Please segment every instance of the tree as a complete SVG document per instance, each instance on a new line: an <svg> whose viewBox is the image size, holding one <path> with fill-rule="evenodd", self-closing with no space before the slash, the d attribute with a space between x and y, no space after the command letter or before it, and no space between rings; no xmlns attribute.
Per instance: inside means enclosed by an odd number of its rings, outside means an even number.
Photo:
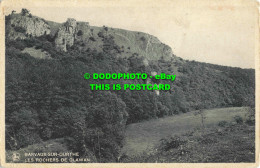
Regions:
<svg viewBox="0 0 260 168"><path fill-rule="evenodd" d="M103 27L106 32L106 36L108 32L108 27L104 26Z"/></svg>
<svg viewBox="0 0 260 168"><path fill-rule="evenodd" d="M21 108L20 110L13 113L10 119L11 121L8 122L8 130L6 139L9 143L7 147L13 148L17 149L23 147L36 143L40 142L41 140L40 136L37 133L39 128L38 127L38 116L36 112L36 111L25 109L27 108Z"/></svg>
<svg viewBox="0 0 260 168"><path fill-rule="evenodd" d="M123 143L124 134L126 121L127 117L126 106L124 102L115 94L110 92L96 92L93 97L91 101L91 106L85 110L84 115L74 117L74 116L64 115L57 120L58 121L65 117L73 121L67 123L72 126L71 138L74 139L70 141L73 145L73 150L82 152L80 153L85 155L88 148L95 156L99 162L115 161L118 156ZM76 113L74 111L73 115Z"/></svg>
<svg viewBox="0 0 260 168"><path fill-rule="evenodd" d="M16 26L15 28L14 26L14 30L17 32L24 33L26 32L26 29L22 27Z"/></svg>
<svg viewBox="0 0 260 168"><path fill-rule="evenodd" d="M201 124L203 132L204 134L205 126L205 121L206 117L205 113L203 109L200 109L193 114L196 116L200 116Z"/></svg>
<svg viewBox="0 0 260 168"><path fill-rule="evenodd" d="M82 30L80 30L77 32L77 36L82 36L83 34Z"/></svg>
<svg viewBox="0 0 260 168"><path fill-rule="evenodd" d="M25 16L30 14L29 10L28 10L24 8L22 8L21 12L23 17L24 16Z"/></svg>

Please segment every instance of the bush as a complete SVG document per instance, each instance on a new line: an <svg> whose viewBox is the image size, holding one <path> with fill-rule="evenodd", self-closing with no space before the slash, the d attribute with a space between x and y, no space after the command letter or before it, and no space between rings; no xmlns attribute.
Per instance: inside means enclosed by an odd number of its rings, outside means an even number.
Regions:
<svg viewBox="0 0 260 168"><path fill-rule="evenodd" d="M21 11L23 17L24 16L28 14L30 14L30 13L27 9L23 8Z"/></svg>
<svg viewBox="0 0 260 168"><path fill-rule="evenodd" d="M6 46L9 47L13 47L17 49L22 50L25 48L26 48L26 44L21 42L22 41L18 39L14 41L6 41Z"/></svg>
<svg viewBox="0 0 260 168"><path fill-rule="evenodd" d="M241 116L236 115L234 118L237 124L239 124L243 123L243 120Z"/></svg>
<svg viewBox="0 0 260 168"><path fill-rule="evenodd" d="M220 121L218 124L218 126L223 127L227 126L228 122L226 121Z"/></svg>
<svg viewBox="0 0 260 168"><path fill-rule="evenodd" d="M35 130L31 130L27 127L26 126L22 126L18 131L17 129L17 137L16 141L18 142L16 147L18 148L25 147L29 145L33 145L32 144L43 142L42 141L40 137L36 131Z"/></svg>
<svg viewBox="0 0 260 168"><path fill-rule="evenodd" d="M77 36L82 36L83 34L82 30L80 30L77 32Z"/></svg>
<svg viewBox="0 0 260 168"><path fill-rule="evenodd" d="M246 123L247 124L251 126L255 124L255 108L250 107L248 108L247 109L248 113L247 113L245 121Z"/></svg>
<svg viewBox="0 0 260 168"><path fill-rule="evenodd" d="M41 49L43 47L41 45L37 45L36 44L35 49Z"/></svg>
<svg viewBox="0 0 260 168"><path fill-rule="evenodd" d="M103 32L99 32L98 35L99 37L104 38L104 36Z"/></svg>
<svg viewBox="0 0 260 168"><path fill-rule="evenodd" d="M144 42L146 40L144 36L143 36L139 39Z"/></svg>
<svg viewBox="0 0 260 168"><path fill-rule="evenodd" d="M15 28L14 26L14 30L17 32L24 33L26 32L26 29L22 27L16 26Z"/></svg>
<svg viewBox="0 0 260 168"><path fill-rule="evenodd" d="M96 41L94 37L92 37L88 38L92 41Z"/></svg>
<svg viewBox="0 0 260 168"><path fill-rule="evenodd" d="M247 124L251 126L253 126L255 123L255 119L251 120L253 119L246 119L245 123L246 121L246 125Z"/></svg>
<svg viewBox="0 0 260 168"><path fill-rule="evenodd" d="M246 121L245 119L246 124L250 125L251 126L255 124L255 115L253 114L249 114L251 115L247 116Z"/></svg>
<svg viewBox="0 0 260 168"><path fill-rule="evenodd" d="M175 149L181 146L182 145L186 144L187 142L187 140L185 140L182 138L178 136L174 136L169 139L163 139L161 140L162 148L163 149L166 151L169 151L171 149Z"/></svg>

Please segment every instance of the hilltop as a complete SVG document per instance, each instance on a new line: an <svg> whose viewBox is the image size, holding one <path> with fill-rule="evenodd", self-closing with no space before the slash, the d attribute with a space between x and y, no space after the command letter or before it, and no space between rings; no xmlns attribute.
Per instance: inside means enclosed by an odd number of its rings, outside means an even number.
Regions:
<svg viewBox="0 0 260 168"><path fill-rule="evenodd" d="M84 51L91 49L100 52L107 50L111 47L115 54L120 54L120 57L129 57L134 54L142 56L149 60L158 60L161 58L168 59L168 60L174 57L171 48L167 45L159 41L159 39L153 36L146 33L130 31L125 30L121 29L110 28L105 26L102 27L90 26L88 22L78 22L72 18L68 18L66 22L60 24L55 22L47 21L42 18L37 17L32 15L25 9L20 13L12 13L8 19L11 20L7 22L8 31L7 36L10 39L25 39L29 37L39 37L43 35L49 35L54 41L57 50L60 50L66 52L69 48L77 46L76 47L77 50ZM113 47L109 44L111 40L115 41Z"/></svg>

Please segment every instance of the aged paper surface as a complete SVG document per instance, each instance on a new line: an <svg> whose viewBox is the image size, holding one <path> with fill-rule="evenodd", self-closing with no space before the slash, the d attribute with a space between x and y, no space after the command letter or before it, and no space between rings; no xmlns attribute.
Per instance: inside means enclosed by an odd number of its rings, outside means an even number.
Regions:
<svg viewBox="0 0 260 168"><path fill-rule="evenodd" d="M0 119L1 126L0 133L0 167L15 167L147 167L257 167L259 163L259 19L258 2L251 0L224 0L218 1L200 0L196 1L166 0L125 1L113 0L67 0L63 1L19 0L1 1L0 34L0 79ZM86 73L148 73L151 77L164 73L177 76L171 91L144 92L127 90L120 92L115 90L96 92L91 90L84 75ZM159 83L148 79L145 84L167 84L162 77ZM121 81L120 84L130 84Z"/></svg>

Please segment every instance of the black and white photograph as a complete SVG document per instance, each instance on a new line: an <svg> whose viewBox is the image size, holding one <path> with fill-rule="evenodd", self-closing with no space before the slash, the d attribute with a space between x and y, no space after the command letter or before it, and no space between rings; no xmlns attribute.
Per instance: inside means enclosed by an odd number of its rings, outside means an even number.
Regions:
<svg viewBox="0 0 260 168"><path fill-rule="evenodd" d="M41 0L2 0L1 4L0 59L1 97L0 106L1 140L0 165L4 168L37 167L41 165L48 167L60 167L72 164L88 167L95 163L129 166L134 163L146 164L158 167L175 167L170 163L178 163L179 167L187 163L211 163L221 167L219 163L229 163L244 164L255 168L259 163L259 94L257 86L259 75L259 14L257 1L249 0L200 0L196 1L186 0L146 0L142 1L132 0L100 0L96 1L86 0L45 1Z"/></svg>

